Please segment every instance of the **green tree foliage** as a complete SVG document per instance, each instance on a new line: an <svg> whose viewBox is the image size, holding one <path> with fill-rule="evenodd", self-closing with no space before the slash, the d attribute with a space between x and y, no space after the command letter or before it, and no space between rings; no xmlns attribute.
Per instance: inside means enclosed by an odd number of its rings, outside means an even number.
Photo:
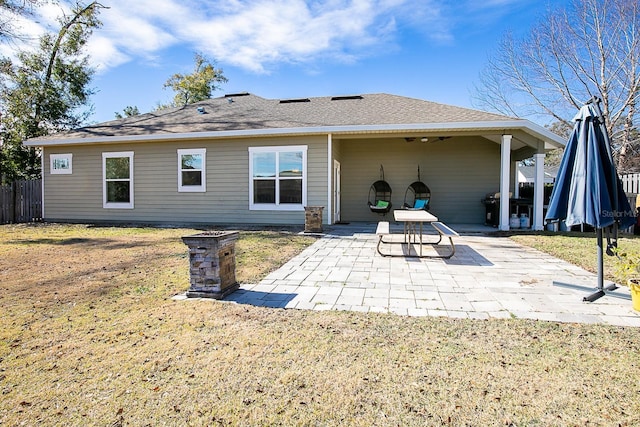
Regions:
<svg viewBox="0 0 640 427"><path fill-rule="evenodd" d="M104 7L95 1L87 5L76 4L70 16L63 16L59 19L60 28L57 34L47 33L40 38L39 48L33 52L25 51L18 52L16 61L5 57L0 60L0 110L2 114L0 161L0 175L3 181L11 181L16 179L40 177L39 153L35 149L24 147L22 141L77 127L87 119L91 111L87 108L92 89L88 87L94 71L89 67L87 56L83 56L82 52L93 30L101 25L97 17L99 9Z"/></svg>
<svg viewBox="0 0 640 427"><path fill-rule="evenodd" d="M206 58L201 53L196 53L194 59L194 71L190 74L184 74L176 73L169 78L164 85L165 88L170 88L176 93L171 104L163 106L161 105L158 109L166 107L179 107L196 102L211 98L213 92L219 89L219 85L228 81L220 68L216 69L213 63Z"/></svg>
<svg viewBox="0 0 640 427"><path fill-rule="evenodd" d="M115 118L118 119L122 119L124 118L136 116L140 114L139 110L137 106L126 106L123 110L122 114L121 112L115 112Z"/></svg>
<svg viewBox="0 0 640 427"><path fill-rule="evenodd" d="M556 121L547 126L548 129L568 141L568 139L574 127L569 123L565 121ZM564 149L554 149L547 153L545 160L545 164L551 166L559 166L562 159L564 153Z"/></svg>

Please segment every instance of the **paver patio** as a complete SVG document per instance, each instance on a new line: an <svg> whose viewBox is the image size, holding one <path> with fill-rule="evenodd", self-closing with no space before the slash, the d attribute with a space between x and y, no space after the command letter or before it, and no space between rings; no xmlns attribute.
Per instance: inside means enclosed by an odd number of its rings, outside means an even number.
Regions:
<svg viewBox="0 0 640 427"><path fill-rule="evenodd" d="M257 284L243 286L224 300L238 303L281 308L323 310L350 310L362 312L385 312L411 316L443 316L478 319L499 318L522 318L565 322L600 323L627 326L640 326L640 313L633 311L628 289L624 286L592 303L581 300L596 287L596 275L544 253L518 244L508 238L491 236L477 232L465 232L463 226L452 226L462 234L456 242L456 255L449 260L408 257L383 257L376 252L375 223L328 227L319 240Z"/></svg>

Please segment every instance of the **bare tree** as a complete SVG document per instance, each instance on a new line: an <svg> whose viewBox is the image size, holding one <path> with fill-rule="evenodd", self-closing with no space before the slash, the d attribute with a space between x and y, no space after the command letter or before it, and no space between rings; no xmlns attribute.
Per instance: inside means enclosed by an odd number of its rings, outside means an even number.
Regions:
<svg viewBox="0 0 640 427"><path fill-rule="evenodd" d="M14 39L22 39L24 37L16 23L16 17L21 16L28 17L32 15L35 7L46 2L43 0L0 0L0 41L10 41Z"/></svg>
<svg viewBox="0 0 640 427"><path fill-rule="evenodd" d="M552 10L531 29L527 37L518 40L511 34L507 34L481 74L474 97L481 107L520 117L535 115L544 115L558 122L568 124L577 110L594 95L601 98L606 123L621 172L628 169L635 163L632 158L639 142L636 121L638 112L636 107L640 94L640 3L636 0L574 0L567 8Z"/></svg>

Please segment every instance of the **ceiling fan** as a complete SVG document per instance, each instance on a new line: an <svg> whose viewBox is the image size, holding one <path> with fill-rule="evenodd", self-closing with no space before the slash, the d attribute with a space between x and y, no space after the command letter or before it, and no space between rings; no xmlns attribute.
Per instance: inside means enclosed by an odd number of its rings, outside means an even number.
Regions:
<svg viewBox="0 0 640 427"><path fill-rule="evenodd" d="M430 137L429 142L433 143L438 142L440 142L451 138L451 136L440 136L435 138L431 138Z"/></svg>
<svg viewBox="0 0 640 427"><path fill-rule="evenodd" d="M419 140L420 142L424 143L428 142L433 143L445 140L451 138L450 136L429 137L424 136L426 137L420 137ZM406 137L404 138L406 142L414 142L419 139L416 137Z"/></svg>

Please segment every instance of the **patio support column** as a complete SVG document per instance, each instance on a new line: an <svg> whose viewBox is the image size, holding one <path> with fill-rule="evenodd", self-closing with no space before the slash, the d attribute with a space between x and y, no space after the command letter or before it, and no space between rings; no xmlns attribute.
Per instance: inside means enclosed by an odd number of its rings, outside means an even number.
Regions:
<svg viewBox="0 0 640 427"><path fill-rule="evenodd" d="M544 230L543 218L544 198L544 184L545 180L544 171L544 165L545 153L538 153L534 155L535 164L534 187L533 215L532 224L532 230Z"/></svg>
<svg viewBox="0 0 640 427"><path fill-rule="evenodd" d="M501 145L500 192L500 215L499 230L505 231L509 230L509 189L510 179L511 151L511 143L512 135L502 135Z"/></svg>
<svg viewBox="0 0 640 427"><path fill-rule="evenodd" d="M516 199L520 197L519 190L520 183L519 178L520 173L519 170L519 163L516 163L516 165L514 169L515 170L514 179L514 198L516 198Z"/></svg>

